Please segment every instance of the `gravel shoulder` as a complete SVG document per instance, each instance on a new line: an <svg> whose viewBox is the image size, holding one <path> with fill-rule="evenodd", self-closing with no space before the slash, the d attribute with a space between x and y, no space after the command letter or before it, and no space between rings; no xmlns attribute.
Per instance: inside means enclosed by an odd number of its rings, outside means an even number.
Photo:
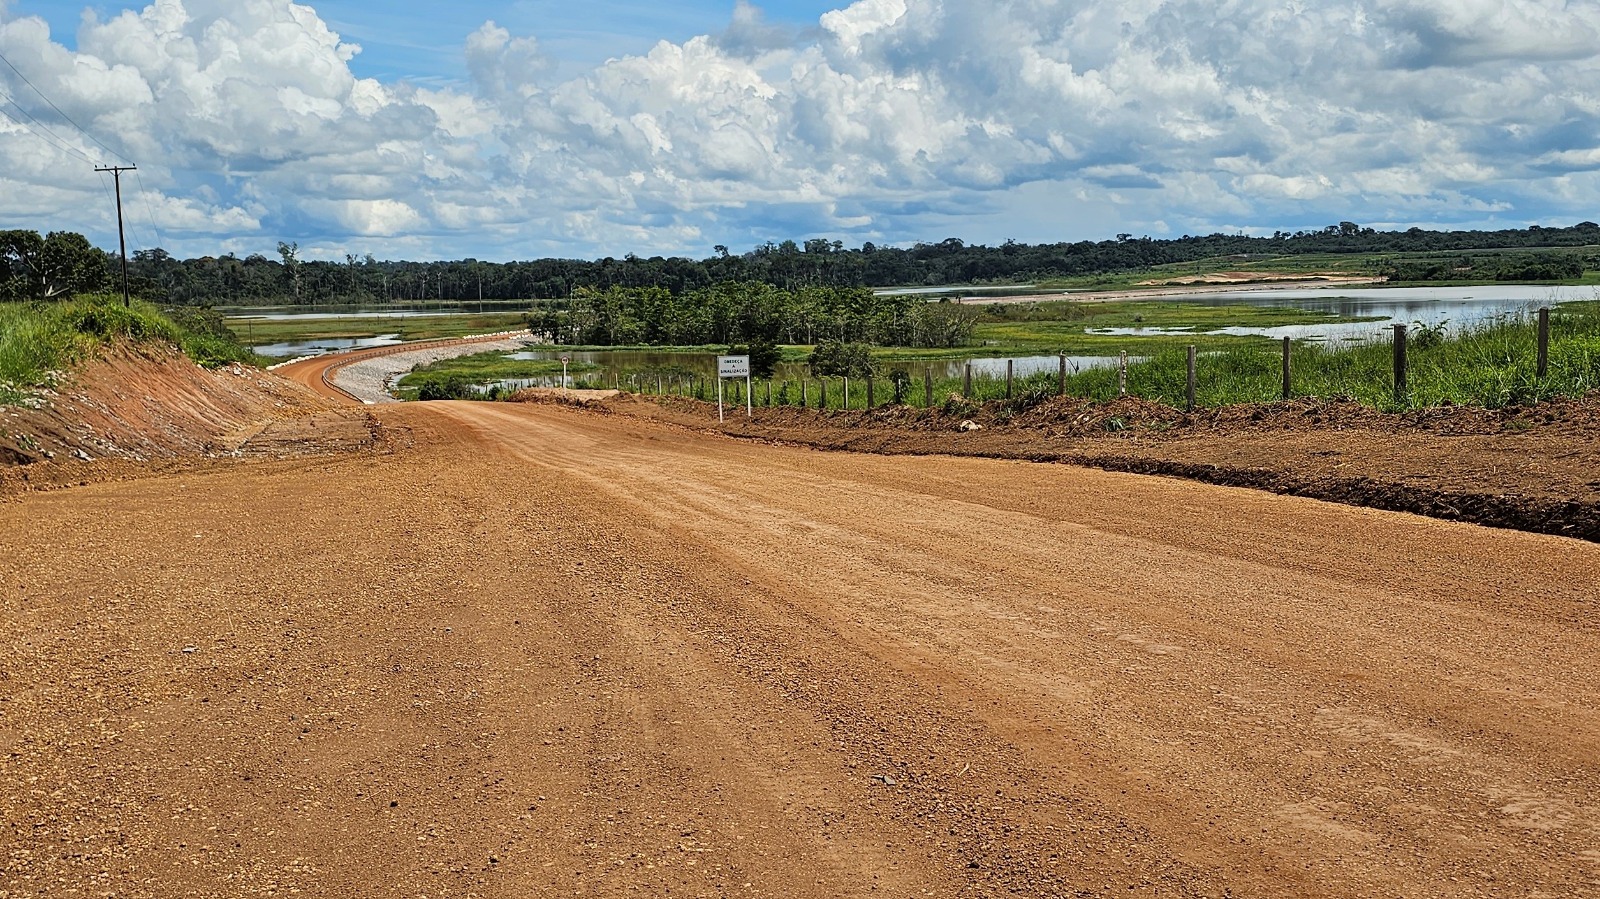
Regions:
<svg viewBox="0 0 1600 899"><path fill-rule="evenodd" d="M416 368L446 359L486 352L517 352L534 344L532 338L523 338L437 345L422 349L365 358L339 368L332 377L335 384L367 404L398 403L391 391L395 382Z"/></svg>

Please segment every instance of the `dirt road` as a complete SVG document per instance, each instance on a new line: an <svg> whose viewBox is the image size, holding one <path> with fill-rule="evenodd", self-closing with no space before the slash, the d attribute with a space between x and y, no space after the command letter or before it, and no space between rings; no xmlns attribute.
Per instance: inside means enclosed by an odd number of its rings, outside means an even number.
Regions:
<svg viewBox="0 0 1600 899"><path fill-rule="evenodd" d="M744 442L646 421L531 404L418 404L377 413L413 440L394 454L258 463L21 497L0 507L0 894L410 896L1571 896L1600 894L1600 546L1180 481L1002 460L862 456Z"/></svg>
<svg viewBox="0 0 1600 899"><path fill-rule="evenodd" d="M498 334L419 341L353 350L295 360L274 367L279 376L306 386L321 397L344 403L358 403L389 399L387 392L376 381L366 387L373 396L362 396L362 390L340 382L340 372L360 363L387 357L417 357L395 369L402 373L414 366L442 357L447 358L451 353L460 354L490 349L497 345L508 343L508 338L527 332L505 332ZM442 351L439 356L429 358L430 351Z"/></svg>

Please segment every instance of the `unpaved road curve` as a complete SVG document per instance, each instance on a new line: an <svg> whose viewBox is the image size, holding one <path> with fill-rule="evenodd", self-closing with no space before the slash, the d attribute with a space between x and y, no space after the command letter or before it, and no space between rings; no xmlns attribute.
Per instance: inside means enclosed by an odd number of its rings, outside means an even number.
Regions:
<svg viewBox="0 0 1600 899"><path fill-rule="evenodd" d="M304 385L323 397L344 403L362 403L362 398L338 385L336 375L339 370L356 363L380 357L409 353L436 347L491 343L505 341L507 334L495 334L470 337L417 341L360 349L305 358L278 366L274 370L280 376Z"/></svg>
<svg viewBox="0 0 1600 899"><path fill-rule="evenodd" d="M1600 894L1599 546L1177 481L997 460L873 457L750 444L680 428L547 406L427 403L379 412L416 442L393 455L260 464L27 496L0 507L0 896L80 891L123 896L359 895L402 896L1568 896Z"/></svg>

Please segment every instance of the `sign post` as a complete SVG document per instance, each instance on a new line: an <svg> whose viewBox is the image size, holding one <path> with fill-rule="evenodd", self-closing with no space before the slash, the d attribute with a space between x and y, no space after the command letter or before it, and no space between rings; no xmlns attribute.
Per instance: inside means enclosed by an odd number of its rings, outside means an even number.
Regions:
<svg viewBox="0 0 1600 899"><path fill-rule="evenodd" d="M722 383L724 379L743 377L746 381L747 417L753 416L750 394L750 357L746 355L719 355L717 359L718 371L718 400L719 422L725 421L722 396Z"/></svg>
<svg viewBox="0 0 1600 899"><path fill-rule="evenodd" d="M568 374L568 367L571 357L567 355L562 355L560 359L563 367L562 389L565 394L567 392L569 383Z"/></svg>

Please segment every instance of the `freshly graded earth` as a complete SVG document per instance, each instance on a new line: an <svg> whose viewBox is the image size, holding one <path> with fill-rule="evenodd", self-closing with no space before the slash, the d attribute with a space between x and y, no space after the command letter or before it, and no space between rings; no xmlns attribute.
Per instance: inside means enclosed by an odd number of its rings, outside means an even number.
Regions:
<svg viewBox="0 0 1600 899"><path fill-rule="evenodd" d="M364 435L301 458L248 458L274 428L238 447L243 458L53 492L13 491L0 514L0 895L168 896L1581 896L1600 892L1600 544L1171 479L1001 459L851 454L732 437L698 426L549 404L429 403L313 415L295 426Z"/></svg>

